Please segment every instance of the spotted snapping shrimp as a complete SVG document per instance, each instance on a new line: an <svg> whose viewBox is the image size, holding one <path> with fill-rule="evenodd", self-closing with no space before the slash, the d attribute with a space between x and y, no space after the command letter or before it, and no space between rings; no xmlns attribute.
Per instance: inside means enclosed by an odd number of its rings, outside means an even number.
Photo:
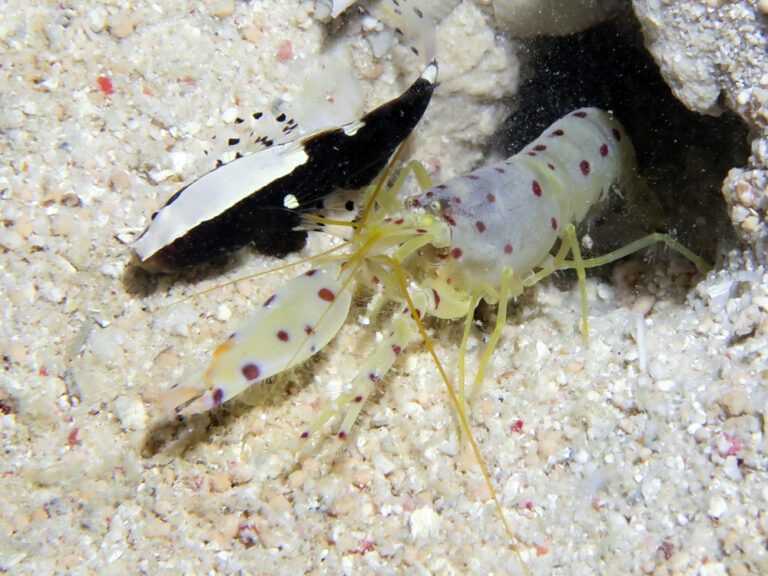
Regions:
<svg viewBox="0 0 768 576"><path fill-rule="evenodd" d="M365 208L344 251L323 257L315 268L287 283L265 302L233 336L217 349L200 385L185 391L189 399L177 409L185 415L220 406L255 384L295 366L321 350L335 337L347 318L357 285L374 289L365 314L373 319L386 303L395 301L395 312L375 353L365 361L358 374L332 403L301 435L305 438L318 431L330 418L345 412L337 435L346 438L366 400L406 348L420 335L425 341L458 412L458 418L477 458L497 508L501 510L468 424L465 400L463 362L474 311L480 300L499 304L498 318L473 384L472 395L476 394L504 325L507 302L558 269L575 268L581 281L584 328L586 332L585 269L609 262L655 242L663 242L686 255L702 269L706 264L666 235L651 234L603 257L583 260L574 228L620 189L630 196L635 175L634 151L620 123L609 113L592 107L577 110L551 125L539 138L511 158L430 187L425 170L417 162L401 172L391 187L371 187L366 194ZM426 316L465 320L456 390L429 343L422 321ZM404 180L412 171L426 191L403 202L397 197ZM501 513L509 537L515 540Z"/></svg>

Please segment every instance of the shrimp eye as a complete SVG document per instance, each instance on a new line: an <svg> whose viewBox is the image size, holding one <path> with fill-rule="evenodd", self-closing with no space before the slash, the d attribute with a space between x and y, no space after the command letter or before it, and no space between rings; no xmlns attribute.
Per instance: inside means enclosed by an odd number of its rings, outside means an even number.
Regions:
<svg viewBox="0 0 768 576"><path fill-rule="evenodd" d="M428 210L433 213L441 213L445 210L446 206L446 201L439 199L433 200L428 204Z"/></svg>

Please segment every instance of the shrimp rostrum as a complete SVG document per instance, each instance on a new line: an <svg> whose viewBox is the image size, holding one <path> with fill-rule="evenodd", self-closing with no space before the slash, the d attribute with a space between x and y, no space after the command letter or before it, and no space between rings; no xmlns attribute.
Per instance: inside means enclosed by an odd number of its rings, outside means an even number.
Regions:
<svg viewBox="0 0 768 576"><path fill-rule="evenodd" d="M574 226L592 216L615 193L631 203L636 181L634 151L620 123L610 113L590 107L574 111L551 125L540 137L511 158L430 187L424 168L415 161L402 170L391 186L372 186L366 193L364 208L350 239L339 252L324 256L312 270L291 280L268 299L238 331L216 350L200 386L185 392L189 400L176 409L184 415L208 410L228 401L256 383L300 364L327 345L344 325L358 284L374 291L365 314L374 317L386 303L394 301L396 311L376 351L364 363L358 375L302 435L306 437L320 429L330 418L345 411L337 436L345 439L367 398L407 346L420 336L426 339L422 318L465 319L458 377L458 394L429 346L462 420L466 424L463 362L474 311L480 300L498 304L499 312L470 395L476 394L506 319L507 302L558 269L575 268L581 284L583 322L586 335L585 268L605 264L651 244L662 241L692 260L702 272L707 264L668 236L655 232L601 257L583 260ZM419 195L401 200L397 194L411 171L426 190Z"/></svg>

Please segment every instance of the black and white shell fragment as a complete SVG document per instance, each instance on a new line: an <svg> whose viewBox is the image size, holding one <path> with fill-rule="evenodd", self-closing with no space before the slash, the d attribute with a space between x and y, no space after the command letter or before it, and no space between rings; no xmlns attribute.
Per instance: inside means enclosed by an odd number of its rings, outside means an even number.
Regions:
<svg viewBox="0 0 768 576"><path fill-rule="evenodd" d="M376 108L358 120L339 127L321 130L298 140L277 145L240 157L209 172L180 190L153 216L150 224L133 246L139 266L150 271L172 271L182 267L206 262L252 243L265 254L281 256L303 247L307 232L295 229L301 222L301 214L338 189L355 189L369 185L386 165L391 155L416 126L426 109L436 86L438 64L433 60L413 84L400 96Z"/></svg>

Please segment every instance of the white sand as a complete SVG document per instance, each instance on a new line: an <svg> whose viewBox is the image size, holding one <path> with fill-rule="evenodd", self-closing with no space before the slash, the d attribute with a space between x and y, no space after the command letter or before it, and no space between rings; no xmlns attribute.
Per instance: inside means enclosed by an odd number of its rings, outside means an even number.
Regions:
<svg viewBox="0 0 768 576"><path fill-rule="evenodd" d="M216 421L205 415L184 426L166 425L156 399L173 384L193 380L218 344L294 270L282 271L202 295L201 291L277 263L247 252L218 276L157 279L153 287L130 280L128 238L140 231L153 211L184 182L210 167L203 152L234 106L256 111L280 100L300 110L325 96L322 83L305 86L320 61L334 74L348 75L323 114L353 117L399 93L419 73L420 61L399 47L377 60L354 18L333 43L349 68L323 56L325 28L312 17L313 3L217 1L206 7L177 9L173 3L143 4L126 13L105 4L81 11L53 2L35 7L11 0L3 11L0 199L4 307L0 426L5 453L0 466L0 570L15 574L77 574L522 573L472 456L457 438L453 409L424 347L414 346L367 407L346 445L330 439L298 462L289 448L332 388L353 377L357 361L370 351L374 333L351 319L325 356L254 394ZM765 261L766 159L766 19L748 1L687 3L731 35L717 46L717 78L731 103L756 128L751 171L733 173L726 195L741 237L758 252L735 253L691 290L691 266L675 257L664 258L634 286L635 263L620 264L610 280L589 280L592 339L586 349L581 345L578 290L545 284L532 292L513 313L476 406L472 428L529 570L535 574L758 574L768 572L765 542L768 531L766 465L768 278L756 262ZM517 87L516 59L471 2L460 4L440 29L441 86L412 144L412 155L449 176L482 162L481 147L504 113L494 102ZM461 326L436 323L433 336L446 368L455 370ZM469 348L468 369L476 369L483 333L477 330ZM317 252L324 239L313 238L304 256Z"/></svg>

